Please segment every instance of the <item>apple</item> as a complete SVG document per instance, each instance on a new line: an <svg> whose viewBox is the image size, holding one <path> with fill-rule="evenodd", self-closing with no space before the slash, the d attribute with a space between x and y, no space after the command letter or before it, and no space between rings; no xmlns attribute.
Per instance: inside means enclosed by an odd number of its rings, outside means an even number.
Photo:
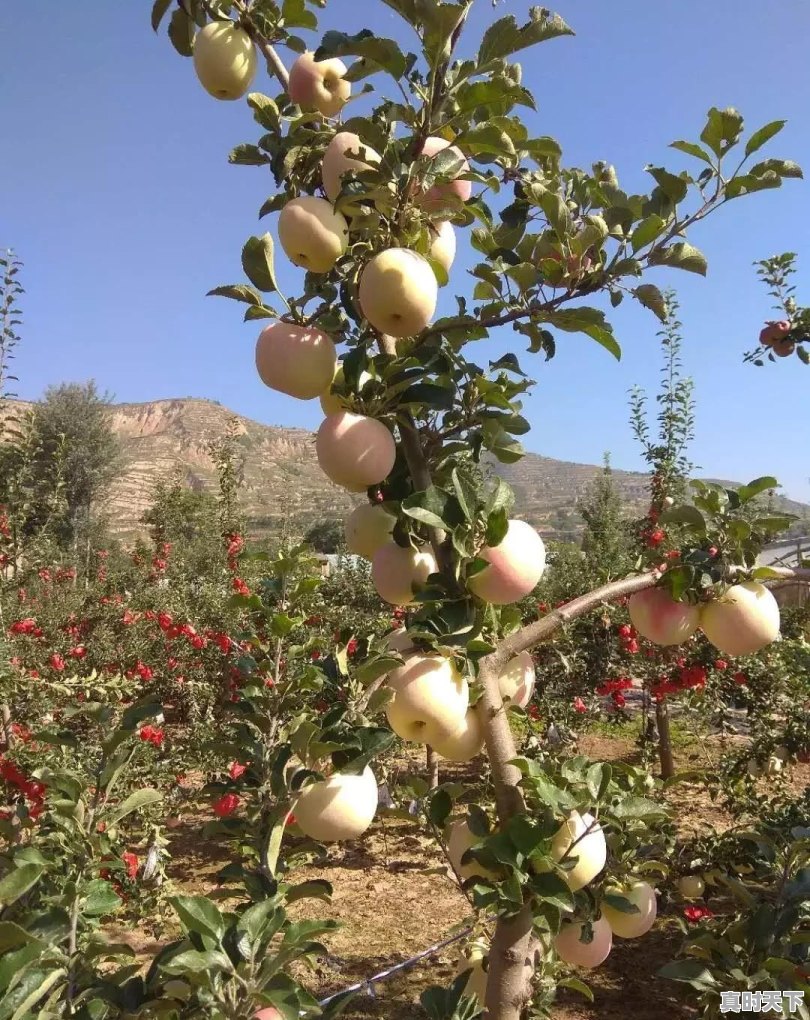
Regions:
<svg viewBox="0 0 810 1020"><path fill-rule="evenodd" d="M415 647L411 636L407 630L403 627L390 632L385 638L385 642L386 648L392 651L402 653L408 651L414 650Z"/></svg>
<svg viewBox="0 0 810 1020"><path fill-rule="evenodd" d="M278 224L279 240L287 256L293 264L315 273L325 273L332 269L336 261L346 250L348 242L348 225L345 217L334 209L331 203L322 198L311 196L302 196L287 203L281 211Z"/></svg>
<svg viewBox="0 0 810 1020"><path fill-rule="evenodd" d="M379 165L381 157L372 147L361 141L358 135L351 132L338 132L326 147L322 163L322 179L325 192L330 201L335 202L340 194L342 176L348 172L357 172Z"/></svg>
<svg viewBox="0 0 810 1020"><path fill-rule="evenodd" d="M393 467L396 455L396 445L390 430L382 423L375 419L347 411L341 411L325 418L318 430L316 437L316 452L321 469L333 482L355 492L361 492L385 479Z"/></svg>
<svg viewBox="0 0 810 1020"><path fill-rule="evenodd" d="M261 380L270 388L297 398L306 400L316 398L333 379L337 357L335 346L330 337L313 327L305 327L280 321L267 326L258 337L255 354L256 367Z"/></svg>
<svg viewBox="0 0 810 1020"><path fill-rule="evenodd" d="M463 818L450 823L445 832L448 857L455 871L463 881L475 877L497 880L498 873L485 867L478 862L471 859L462 864L462 858L467 851L481 839L470 830L467 820Z"/></svg>
<svg viewBox="0 0 810 1020"><path fill-rule="evenodd" d="M450 221L443 221L431 227L431 234L435 234L432 241L429 254L431 258L437 262L448 274L456 254L457 245L455 231Z"/></svg>
<svg viewBox="0 0 810 1020"><path fill-rule="evenodd" d="M246 94L254 78L258 63L254 44L246 32L230 20L224 21L217 20L209 23L196 34L193 49L193 63L198 79L208 93L221 100L237 100Z"/></svg>
<svg viewBox="0 0 810 1020"><path fill-rule="evenodd" d="M791 323L785 320L768 322L764 328L760 331L759 342L761 346L773 346L776 342L784 339L791 330Z"/></svg>
<svg viewBox="0 0 810 1020"><path fill-rule="evenodd" d="M321 394L319 399L323 413L327 416L346 409L346 404L352 399L333 392L335 388L341 391L345 389L345 379L342 365L338 364L335 371L334 377L328 389ZM368 372L362 371L358 379L357 386L358 392L372 377Z"/></svg>
<svg viewBox="0 0 810 1020"><path fill-rule="evenodd" d="M437 572L438 568L432 550L427 545L417 549L410 547L403 547L391 540L381 545L373 555L371 576L375 587L381 598L393 605L402 606L412 604L414 600L414 585L425 585L430 574Z"/></svg>
<svg viewBox="0 0 810 1020"><path fill-rule="evenodd" d="M795 350L795 342L788 338L782 338L774 341L771 348L773 353L778 357L782 358L791 356Z"/></svg>
<svg viewBox="0 0 810 1020"><path fill-rule="evenodd" d="M428 261L418 253L406 248L394 247L381 252L373 257L362 270L358 293L360 307L363 315L373 327L381 333L400 338L414 336L427 326L435 312L438 299L438 285L436 277Z"/></svg>
<svg viewBox="0 0 810 1020"><path fill-rule="evenodd" d="M688 875L680 878L678 882L678 892L686 899L696 899L702 896L705 890L705 883L703 879L700 875Z"/></svg>
<svg viewBox="0 0 810 1020"><path fill-rule="evenodd" d="M763 585L753 580L730 587L722 597L705 605L702 609L700 626L708 640L720 651L731 656L739 656L753 654L774 641L779 636L780 622L780 613L778 604L772 593Z"/></svg>
<svg viewBox="0 0 810 1020"><path fill-rule="evenodd" d="M763 772L762 766L753 758L749 760L747 767L747 771L750 777L755 778L759 778Z"/></svg>
<svg viewBox="0 0 810 1020"><path fill-rule="evenodd" d="M283 1020L282 1014L274 1007L267 1007L257 1011L254 1015L254 1020Z"/></svg>
<svg viewBox="0 0 810 1020"><path fill-rule="evenodd" d="M497 605L504 605L518 601L533 590L544 572L546 556L544 543L538 533L527 522L520 520L510 520L506 534L498 546L482 548L478 556L489 562L487 566L467 580L469 589L484 602Z"/></svg>
<svg viewBox="0 0 810 1020"><path fill-rule="evenodd" d="M315 782L303 788L292 808L297 824L306 835L321 842L355 839L362 835L371 824L378 806L378 789L375 776L367 765L360 775L337 773L324 780Z"/></svg>
<svg viewBox="0 0 810 1020"><path fill-rule="evenodd" d="M695 633L700 623L700 610L698 606L673 600L664 588L654 587L633 594L629 599L628 608L630 618L635 629L644 637L656 644L666 646L681 644Z"/></svg>
<svg viewBox="0 0 810 1020"><path fill-rule="evenodd" d="M470 972L463 994L475 997L482 1008L485 1002L488 975L487 971L487 946L480 942L474 942L459 958L456 974L457 977L466 972Z"/></svg>
<svg viewBox="0 0 810 1020"><path fill-rule="evenodd" d="M460 727L451 734L437 736L431 746L444 758L454 762L468 762L480 753L484 744L484 734L480 715L475 705L468 708Z"/></svg>
<svg viewBox="0 0 810 1020"><path fill-rule="evenodd" d="M469 689L467 681L457 670L452 659L437 655L417 653L406 658L405 663L388 674L386 683L394 696L385 709L389 724L396 734L403 739L432 745L444 735L458 730L464 720L469 704Z"/></svg>
<svg viewBox="0 0 810 1020"><path fill-rule="evenodd" d="M305 110L315 109L325 117L334 117L339 113L351 95L351 83L344 78L347 71L346 65L338 58L316 61L312 52L306 51L298 57L291 67L289 75L288 94L291 100Z"/></svg>
<svg viewBox="0 0 810 1020"><path fill-rule="evenodd" d="M457 179L434 185L417 197L417 203L428 212L435 212L453 203L454 198L466 203L472 195L472 181ZM468 162L459 148L451 145L450 141L437 136L430 136L425 141L420 150L420 155L431 158L448 148L463 161L463 166L460 170L459 175L468 172L470 168Z"/></svg>
<svg viewBox="0 0 810 1020"><path fill-rule="evenodd" d="M573 867L560 868L559 873L571 890L575 892L587 885L601 872L605 865L607 857L607 847L603 831L590 813L582 815L574 810L554 835L551 846L551 857L558 862L565 860L566 865L576 861ZM545 866L534 868L539 872L547 870Z"/></svg>
<svg viewBox="0 0 810 1020"><path fill-rule="evenodd" d="M783 762L783 763L788 761L791 755L789 749L784 745L778 745L773 752L773 756Z"/></svg>
<svg viewBox="0 0 810 1020"><path fill-rule="evenodd" d="M531 652L524 651L511 659L506 665L498 680L501 696L520 708L526 708L530 701L534 691L535 683L535 667Z"/></svg>
<svg viewBox="0 0 810 1020"><path fill-rule="evenodd" d="M612 946L612 930L605 917L601 917L592 923L593 937L590 943L581 942L583 924L575 921L564 921L559 933L555 937L553 943L558 954L563 961L571 965L590 968L600 965L609 956Z"/></svg>
<svg viewBox="0 0 810 1020"><path fill-rule="evenodd" d="M602 902L602 913L615 936L628 939L636 938L647 933L654 923L657 913L657 903L655 891L646 881L635 881L629 887L621 888L612 887L605 891L622 896L636 906L638 913L626 913L615 908L606 902Z"/></svg>
<svg viewBox="0 0 810 1020"><path fill-rule="evenodd" d="M347 549L352 553L370 561L381 546L389 542L392 531L397 520L380 506L367 503L354 508L345 520L344 527Z"/></svg>
<svg viewBox="0 0 810 1020"><path fill-rule="evenodd" d="M769 776L773 776L781 772L784 762L778 757L773 755L768 758L765 768L765 775Z"/></svg>

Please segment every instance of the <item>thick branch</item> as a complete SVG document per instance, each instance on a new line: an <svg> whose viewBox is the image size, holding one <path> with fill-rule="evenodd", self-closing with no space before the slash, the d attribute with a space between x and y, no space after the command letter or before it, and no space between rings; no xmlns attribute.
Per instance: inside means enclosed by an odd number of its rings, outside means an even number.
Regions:
<svg viewBox="0 0 810 1020"><path fill-rule="evenodd" d="M637 575L608 584L576 598L547 614L541 619L526 626L503 640L494 655L499 665L503 666L510 658L547 640L565 624L589 612L600 605L654 586L661 576L657 570ZM772 568L781 585L788 581L810 584L810 568Z"/></svg>

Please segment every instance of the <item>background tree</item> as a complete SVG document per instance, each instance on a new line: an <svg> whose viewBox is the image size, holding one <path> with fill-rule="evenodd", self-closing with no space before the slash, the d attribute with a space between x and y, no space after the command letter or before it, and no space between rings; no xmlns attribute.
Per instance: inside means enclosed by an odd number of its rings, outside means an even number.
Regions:
<svg viewBox="0 0 810 1020"><path fill-rule="evenodd" d="M614 480L608 454L605 454L603 471L593 480L577 503L577 511L586 523L582 539L582 549L584 553L589 577L604 582L626 575L632 567L633 561L630 549L631 524L625 513L621 497Z"/></svg>
<svg viewBox="0 0 810 1020"><path fill-rule="evenodd" d="M334 520L326 520L310 527L304 535L304 541L316 551L327 554L337 553L345 544L343 528L342 523Z"/></svg>

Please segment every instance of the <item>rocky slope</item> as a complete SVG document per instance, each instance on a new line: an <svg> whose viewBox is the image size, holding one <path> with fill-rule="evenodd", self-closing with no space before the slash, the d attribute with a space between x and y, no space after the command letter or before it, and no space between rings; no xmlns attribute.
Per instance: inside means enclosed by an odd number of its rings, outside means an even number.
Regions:
<svg viewBox="0 0 810 1020"><path fill-rule="evenodd" d="M108 498L112 528L125 540L131 539L141 530L139 520L150 503L156 480L179 471L192 487L203 489L216 485L216 473L207 445L223 436L232 422L245 455L242 500L255 533L278 532L284 522L294 522L298 534L314 522L340 517L355 499L328 481L317 466L312 433L299 429L263 425L234 413L212 400L183 398L112 405L112 425L122 444L122 468ZM565 462L529 453L515 465L498 465L499 472L515 488L518 511L549 537L574 537L582 526L575 509L577 500L601 467ZM644 474L614 470L615 482L628 506L641 511L647 494L647 478ZM810 508L787 500L779 500L783 508L804 517Z"/></svg>

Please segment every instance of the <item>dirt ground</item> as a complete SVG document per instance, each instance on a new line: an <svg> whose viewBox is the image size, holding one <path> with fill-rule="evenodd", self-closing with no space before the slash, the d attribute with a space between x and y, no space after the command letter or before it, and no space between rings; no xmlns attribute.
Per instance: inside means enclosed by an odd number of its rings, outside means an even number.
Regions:
<svg viewBox="0 0 810 1020"><path fill-rule="evenodd" d="M471 917L469 905L450 877L435 847L410 820L383 817L362 843L330 846L326 863L301 869L291 877L296 881L317 877L328 879L335 889L331 904L308 899L294 904L290 912L302 917L334 918L342 926L327 938L329 955L301 978L318 997L327 996L410 957L447 937ZM562 991L552 1014L559 1020L624 1020L631 1010L635 1020L658 1020L663 1011L676 1020L696 1014L686 1001L684 986L655 977L658 969L676 954L680 936L672 921L680 904L664 904L657 924L645 938L632 942L617 940L605 965L581 975L594 990L593 1005L573 992ZM418 1001L419 993L430 984L448 984L455 972L459 947L453 947L375 986L370 994L360 994L343 1014L350 1020L424 1020ZM178 891L216 895L214 875L228 858L225 850L199 840L197 820L191 818L172 834L170 877ZM733 821L709 797L701 785L684 783L673 786L667 795L684 836L707 828L726 829ZM577 750L597 760L637 761L637 749L629 736L596 733L583 735ZM697 741L677 748L678 769L705 767L719 748ZM790 784L800 790L810 781L810 766L794 766ZM153 948L141 940L139 951Z"/></svg>

